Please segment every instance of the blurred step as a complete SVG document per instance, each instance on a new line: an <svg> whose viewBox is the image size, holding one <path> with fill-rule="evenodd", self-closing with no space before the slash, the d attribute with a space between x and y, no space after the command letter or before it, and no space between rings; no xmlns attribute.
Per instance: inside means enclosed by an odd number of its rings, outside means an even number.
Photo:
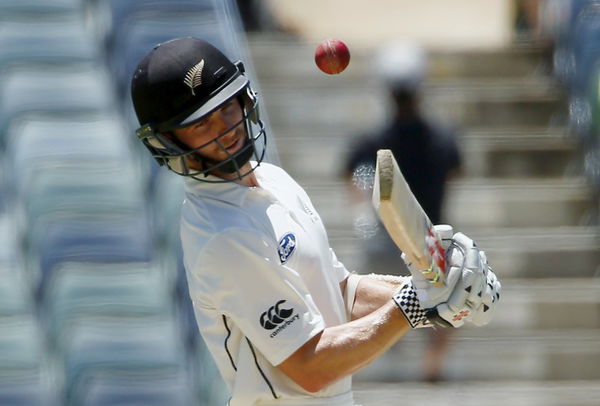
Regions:
<svg viewBox="0 0 600 406"><path fill-rule="evenodd" d="M528 179L520 180L507 180L471 179L449 183L446 206L447 217L458 228L462 229L506 227L551 227L579 225L593 208L593 198L591 192L581 178L560 178L547 180ZM324 182L316 184L306 184L305 189L327 226L339 228L353 223L353 214L348 205L351 200L349 186L343 182ZM340 211L339 207L349 207Z"/></svg>
<svg viewBox="0 0 600 406"><path fill-rule="evenodd" d="M543 178L560 176L577 170L579 155L577 140L569 136L566 129L559 127L518 127L499 130L471 129L459 137L459 143L464 157L463 163L466 176L487 177L538 177Z"/></svg>
<svg viewBox="0 0 600 406"><path fill-rule="evenodd" d="M479 246L484 247L495 270L501 270L502 275L509 277L532 278L544 278L583 277L600 276L600 229L596 226L579 226L575 227L519 228L503 229L502 227L491 232L465 229L466 233L478 242Z"/></svg>
<svg viewBox="0 0 600 406"><path fill-rule="evenodd" d="M262 87L264 104L269 114L270 121L276 132L292 128L301 128L308 132L323 131L355 131L364 129L377 124L382 114L384 103L378 91L372 87L360 85L345 86L334 79L328 86L320 86L291 77L287 84L279 86L266 81ZM453 122L462 127L475 126L479 127L526 126L545 126L559 117L566 117L566 112L561 95L554 91L549 91L544 85L541 89L535 82L531 87L525 84L504 88L505 83L498 84L491 82L474 89L466 89L459 87L453 90L429 88L424 97L424 109L440 119Z"/></svg>
<svg viewBox="0 0 600 406"><path fill-rule="evenodd" d="M508 126L544 126L562 120L566 117L566 109L562 96L553 92L547 94L529 93L525 91L506 92L500 95L494 93L494 89L489 89L484 92L460 95L449 92L426 97L426 101L435 115L449 121L454 122L463 127L469 127L502 128Z"/></svg>
<svg viewBox="0 0 600 406"><path fill-rule="evenodd" d="M366 123L377 123L377 118L380 114L381 104L375 91L364 91L357 87L338 87L326 89L322 87L305 87L303 83L294 78L290 78L290 86L278 87L270 85L268 81L263 82L262 88L263 94L263 108L267 109L270 122L276 138L279 132L295 128L300 129L308 133L326 133L330 131L343 131L351 133L363 128Z"/></svg>
<svg viewBox="0 0 600 406"><path fill-rule="evenodd" d="M460 229L472 238L485 250L494 269L502 278L586 278L600 275L600 229L595 226L578 226L576 227L516 228L499 228L491 230ZM367 241L353 234L352 225L344 228L328 227L328 234L331 245L338 257L349 269L361 272L368 271L363 264L364 253Z"/></svg>
<svg viewBox="0 0 600 406"><path fill-rule="evenodd" d="M430 52L430 68L429 77L433 79L450 77L468 78L472 79L493 76L514 77L532 76L544 71L540 65L541 49L532 45L521 45L503 49L493 50L449 52L437 51ZM317 76L316 80L326 80L327 76L319 72L314 63L314 51L317 44L300 40L293 37L269 34L256 34L247 36L251 59L260 77L269 78L269 81L288 81L290 76L301 77L308 77ZM341 76L345 80L349 81L359 78L369 78L373 67L373 60L376 50L356 47L346 44L350 47L351 59L350 64Z"/></svg>
<svg viewBox="0 0 600 406"><path fill-rule="evenodd" d="M481 178L450 182L448 186L446 208L447 217L457 228L528 227L545 227L572 226L581 224L594 207L593 196L587 184L580 178L564 178L540 180L534 178L519 180L508 179L498 180Z"/></svg>
<svg viewBox="0 0 600 406"><path fill-rule="evenodd" d="M502 278L501 302L493 321L489 324L490 328L511 330L548 329L600 329L600 278L571 278L567 276L563 278L523 279Z"/></svg>
<svg viewBox="0 0 600 406"><path fill-rule="evenodd" d="M10 210L3 208L0 211L0 262L3 268L8 266L12 267L19 263L18 259L19 257L19 248L17 236L17 224L15 218L15 214L14 210Z"/></svg>
<svg viewBox="0 0 600 406"><path fill-rule="evenodd" d="M493 130L473 129L459 135L457 140L463 156L464 174L470 177L486 177L493 176L497 178L526 177L541 177L545 178L561 176L568 172L574 172L580 164L576 140L572 137L568 137L565 129L541 127L517 128L511 129ZM298 130L276 132L281 165L293 176L305 182L320 180L327 176L333 179L341 175L346 158L359 132L343 133L345 132L320 130L304 133Z"/></svg>
<svg viewBox="0 0 600 406"><path fill-rule="evenodd" d="M434 78L468 78L473 79L491 77L523 77L544 76L546 70L543 64L543 51L537 46L533 44L515 44L514 46L503 49L496 49L476 51L467 51L449 52L435 51L431 53L430 58L431 71L429 77Z"/></svg>
<svg viewBox="0 0 600 406"><path fill-rule="evenodd" d="M542 381L527 381L510 378L509 380L489 381L478 381L442 382L434 384L415 382L398 382L388 383L355 381L353 385L354 393L354 399L357 405L382 406L394 405L413 406L423 406L425 398L427 406L472 405L501 406L508 404L512 406L597 406L600 402L600 381L591 379L577 380Z"/></svg>
<svg viewBox="0 0 600 406"><path fill-rule="evenodd" d="M481 328L468 328L453 330L444 365L443 375L452 380L504 380L508 379L527 380L600 380L600 329L524 330L512 330L506 331L485 326ZM378 359L354 377L358 381L378 381L415 380L420 378L423 360L423 353L430 344L427 333L419 330L412 330L401 341L389 350L385 356Z"/></svg>

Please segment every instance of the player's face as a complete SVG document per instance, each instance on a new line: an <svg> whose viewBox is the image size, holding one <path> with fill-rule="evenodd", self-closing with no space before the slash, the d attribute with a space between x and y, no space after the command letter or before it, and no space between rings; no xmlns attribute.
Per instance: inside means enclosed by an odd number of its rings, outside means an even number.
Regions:
<svg viewBox="0 0 600 406"><path fill-rule="evenodd" d="M240 150L244 145L246 137L246 133L243 121L243 112L239 101L235 98L202 120L187 127L175 130L174 135L182 142L191 148L198 148L197 153L209 159L216 161L223 161ZM198 165L191 161L189 165L195 169L202 169L193 167Z"/></svg>

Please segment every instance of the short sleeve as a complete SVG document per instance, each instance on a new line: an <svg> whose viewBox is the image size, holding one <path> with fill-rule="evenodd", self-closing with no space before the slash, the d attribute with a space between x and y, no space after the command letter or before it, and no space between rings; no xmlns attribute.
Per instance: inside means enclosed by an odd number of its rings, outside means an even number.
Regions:
<svg viewBox="0 0 600 406"><path fill-rule="evenodd" d="M342 282L344 280L348 277L350 273L342 262L339 261L334 251L330 247L331 259L332 259L333 271L335 272L335 276L338 282Z"/></svg>
<svg viewBox="0 0 600 406"><path fill-rule="evenodd" d="M209 298L203 303L210 303L220 312L230 317L240 330L259 350L272 365L277 365L282 362L306 342L325 328L323 318L306 287L300 275L293 269L281 264L277 252L277 244L270 238L242 229L229 229L212 238L202 250L191 272L192 284L190 283L191 295L200 295Z"/></svg>

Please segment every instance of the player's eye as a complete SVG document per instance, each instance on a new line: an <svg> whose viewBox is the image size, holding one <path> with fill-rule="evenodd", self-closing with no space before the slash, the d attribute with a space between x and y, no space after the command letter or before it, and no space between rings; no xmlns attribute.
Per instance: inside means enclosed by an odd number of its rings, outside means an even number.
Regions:
<svg viewBox="0 0 600 406"><path fill-rule="evenodd" d="M195 128L198 129L206 128L208 124L209 120L208 119L204 119L194 125Z"/></svg>

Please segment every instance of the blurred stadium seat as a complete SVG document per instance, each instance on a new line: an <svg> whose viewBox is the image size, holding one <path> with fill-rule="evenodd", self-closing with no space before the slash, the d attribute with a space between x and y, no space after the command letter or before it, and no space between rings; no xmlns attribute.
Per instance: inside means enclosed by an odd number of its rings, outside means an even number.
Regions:
<svg viewBox="0 0 600 406"><path fill-rule="evenodd" d="M121 373L111 371L111 373L99 372L88 376L83 384L78 387L71 403L80 406L127 406L132 405L161 406L165 405L174 406L187 406L195 404L193 392L189 387L193 387L193 383L187 374L177 373L166 374L154 373L141 374Z"/></svg>
<svg viewBox="0 0 600 406"><path fill-rule="evenodd" d="M19 265L14 263L10 264L0 261L0 317L7 317L23 315L34 315L35 308L31 291L23 269L19 269Z"/></svg>
<svg viewBox="0 0 600 406"><path fill-rule="evenodd" d="M54 116L66 116L65 122L70 121L76 121L75 113L104 113L105 115L114 110L113 102L114 98L107 73L100 69L88 68L67 68L57 68L39 67L32 69L15 69L10 72L0 76L0 82L2 86L0 93L0 141L4 144L6 133L11 122L29 113L50 113ZM114 115L106 120L116 119ZM122 128L119 135L124 136ZM110 138L112 134L108 134L105 138Z"/></svg>
<svg viewBox="0 0 600 406"><path fill-rule="evenodd" d="M78 386L86 384L87 377L99 372L158 373L186 374L189 370L183 343L177 330L177 326L172 320L166 319L120 318L99 317L98 319L88 318L79 320L73 327L71 335L65 337L60 346L63 350L60 353L64 362L66 398L69 400L78 390Z"/></svg>
<svg viewBox="0 0 600 406"><path fill-rule="evenodd" d="M46 349L44 336L38 324L33 315L20 315L9 317L0 317L0 404L21 406L38 405L59 406L55 403L58 378L54 372L49 354Z"/></svg>
<svg viewBox="0 0 600 406"><path fill-rule="evenodd" d="M36 187L44 187L44 183L56 182L57 186L69 187L64 177L71 180L73 187L86 185L89 190L104 190L125 191L124 195L105 196L117 200L135 199L136 195L142 200L144 171L140 161L135 155L132 146L133 137L127 132L116 115L105 114L75 115L70 113L61 118L61 115L32 113L12 123L6 134L6 169L15 175L8 181L19 198L33 192Z"/></svg>
<svg viewBox="0 0 600 406"><path fill-rule="evenodd" d="M169 278L163 270L145 263L98 264L83 262L64 263L56 268L48 284L43 305L40 310L43 315L50 342L54 347L71 334L72 327L80 320L101 317L112 317L117 321L119 317L166 318L172 318L175 313L172 290L168 282Z"/></svg>
<svg viewBox="0 0 600 406"><path fill-rule="evenodd" d="M94 46L93 40L83 22L80 18L68 18L49 21L12 21L0 23L0 69L4 69L10 66L24 66L30 64L57 64L69 62L91 62L98 59L99 51Z"/></svg>
<svg viewBox="0 0 600 406"><path fill-rule="evenodd" d="M27 244L28 267L37 288L38 300L43 296L47 282L56 266L66 262L90 262L109 263L132 262L150 262L153 256L153 242L152 237L146 216L143 214L136 217L126 216L120 218L116 216L105 217L100 216L77 219L65 217L46 219L38 224L32 231L30 239Z"/></svg>
<svg viewBox="0 0 600 406"><path fill-rule="evenodd" d="M141 12L155 12L176 11L184 13L191 12L208 11L214 9L215 0L171 0L167 2L160 0L88 0L88 6L96 17L94 23L96 27L97 34L105 48L110 50L114 41L118 36L119 30L128 23L134 14Z"/></svg>
<svg viewBox="0 0 600 406"><path fill-rule="evenodd" d="M0 14L4 18L13 20L20 17L22 18L27 17L38 20L41 18L47 18L56 15L60 15L79 14L83 12L83 4L81 0L3 0L0 4ZM81 15L76 16L81 18Z"/></svg>
<svg viewBox="0 0 600 406"><path fill-rule="evenodd" d="M4 376L0 375L0 404L4 405L21 406L61 406L53 389L43 378L41 378L36 375L15 376Z"/></svg>

